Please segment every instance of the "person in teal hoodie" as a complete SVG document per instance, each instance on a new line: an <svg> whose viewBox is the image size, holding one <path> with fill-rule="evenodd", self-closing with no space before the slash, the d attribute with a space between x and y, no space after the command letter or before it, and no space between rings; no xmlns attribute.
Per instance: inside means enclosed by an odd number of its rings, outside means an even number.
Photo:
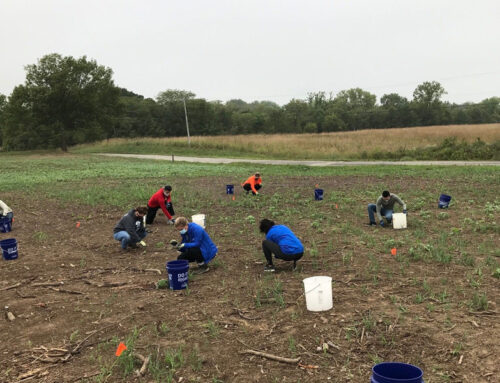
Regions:
<svg viewBox="0 0 500 383"><path fill-rule="evenodd" d="M202 226L192 222L190 224L185 217L178 217L175 221L174 227L180 232L183 241L179 244L174 240L170 243L177 248L181 253L177 259L180 260L188 260L188 262L197 262L199 271L208 271L208 263L216 256L218 249Z"/></svg>
<svg viewBox="0 0 500 383"><path fill-rule="evenodd" d="M301 242L287 226L283 225L276 225L273 221L266 219L261 219L259 226L260 232L265 233L266 238L262 243L263 252L267 262L264 271L269 272L274 272L275 270L272 258L272 254L274 254L275 258L284 260L285 261L293 261L293 269L296 270L296 262L303 256L304 248Z"/></svg>

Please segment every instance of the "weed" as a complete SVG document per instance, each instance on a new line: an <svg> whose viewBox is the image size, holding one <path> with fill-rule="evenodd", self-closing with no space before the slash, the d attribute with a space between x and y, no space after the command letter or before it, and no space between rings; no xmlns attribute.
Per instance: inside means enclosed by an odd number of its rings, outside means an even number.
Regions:
<svg viewBox="0 0 500 383"><path fill-rule="evenodd" d="M488 309L488 302L487 297L485 293L479 294L476 291L473 296L469 304L470 309L474 311L484 311Z"/></svg>
<svg viewBox="0 0 500 383"><path fill-rule="evenodd" d="M42 231L37 231L39 232L35 232L32 237L33 237L34 240L39 242L43 242L47 241L49 237L48 234Z"/></svg>
<svg viewBox="0 0 500 383"><path fill-rule="evenodd" d="M196 372L201 371L203 362L199 354L198 348L194 348L191 352L188 357L189 364L190 364L192 369Z"/></svg>
<svg viewBox="0 0 500 383"><path fill-rule="evenodd" d="M362 317L362 324L366 331L370 331L375 328L376 324L376 320L372 317L371 312L368 312L368 314Z"/></svg>
<svg viewBox="0 0 500 383"><path fill-rule="evenodd" d="M208 331L209 336L212 338L216 338L219 334L220 330L216 322L209 320L207 324L204 325L204 327L206 327Z"/></svg>
<svg viewBox="0 0 500 383"><path fill-rule="evenodd" d="M70 341L70 343L74 343L76 340L79 334L79 330L76 330L72 332L69 339Z"/></svg>
<svg viewBox="0 0 500 383"><path fill-rule="evenodd" d="M294 355L295 355L296 351L296 341L294 337L293 336L289 336L288 341L288 348L290 352Z"/></svg>

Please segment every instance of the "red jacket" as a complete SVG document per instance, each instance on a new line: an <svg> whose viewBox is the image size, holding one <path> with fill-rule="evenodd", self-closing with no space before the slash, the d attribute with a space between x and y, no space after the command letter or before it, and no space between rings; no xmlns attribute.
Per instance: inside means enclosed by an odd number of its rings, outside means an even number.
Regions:
<svg viewBox="0 0 500 383"><path fill-rule="evenodd" d="M171 202L171 196L165 197L163 188L162 188L155 193L154 193L148 202L148 207L154 208L161 207L162 210L165 215L169 220L173 218L172 217L169 213L166 208L166 203Z"/></svg>

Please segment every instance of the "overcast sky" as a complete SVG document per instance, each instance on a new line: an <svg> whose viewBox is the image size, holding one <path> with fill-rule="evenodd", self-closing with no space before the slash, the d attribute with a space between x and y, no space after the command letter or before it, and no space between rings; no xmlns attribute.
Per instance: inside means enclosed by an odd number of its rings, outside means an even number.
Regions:
<svg viewBox="0 0 500 383"><path fill-rule="evenodd" d="M203 99L225 101L235 98L251 101L271 100L283 105L293 98L305 99L308 92L323 91L337 93L341 90L358 87L380 96L394 92L411 99L413 91L423 81L439 81L447 91L446 100L459 103L468 101L475 102L500 94L500 0L267 0L0 0L0 92L8 96L15 86L25 82L25 66L50 53L80 57L84 55L113 70L115 84L146 97L156 98L159 92L168 89L190 90Z"/></svg>

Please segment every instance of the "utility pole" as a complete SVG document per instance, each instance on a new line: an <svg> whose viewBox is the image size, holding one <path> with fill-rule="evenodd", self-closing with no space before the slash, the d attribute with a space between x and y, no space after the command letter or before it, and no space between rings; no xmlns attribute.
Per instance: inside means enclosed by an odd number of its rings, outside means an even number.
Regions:
<svg viewBox="0 0 500 383"><path fill-rule="evenodd" d="M189 127L187 111L185 98L183 99L185 115L186 125L188 141L188 145L190 148L190 138Z"/></svg>

